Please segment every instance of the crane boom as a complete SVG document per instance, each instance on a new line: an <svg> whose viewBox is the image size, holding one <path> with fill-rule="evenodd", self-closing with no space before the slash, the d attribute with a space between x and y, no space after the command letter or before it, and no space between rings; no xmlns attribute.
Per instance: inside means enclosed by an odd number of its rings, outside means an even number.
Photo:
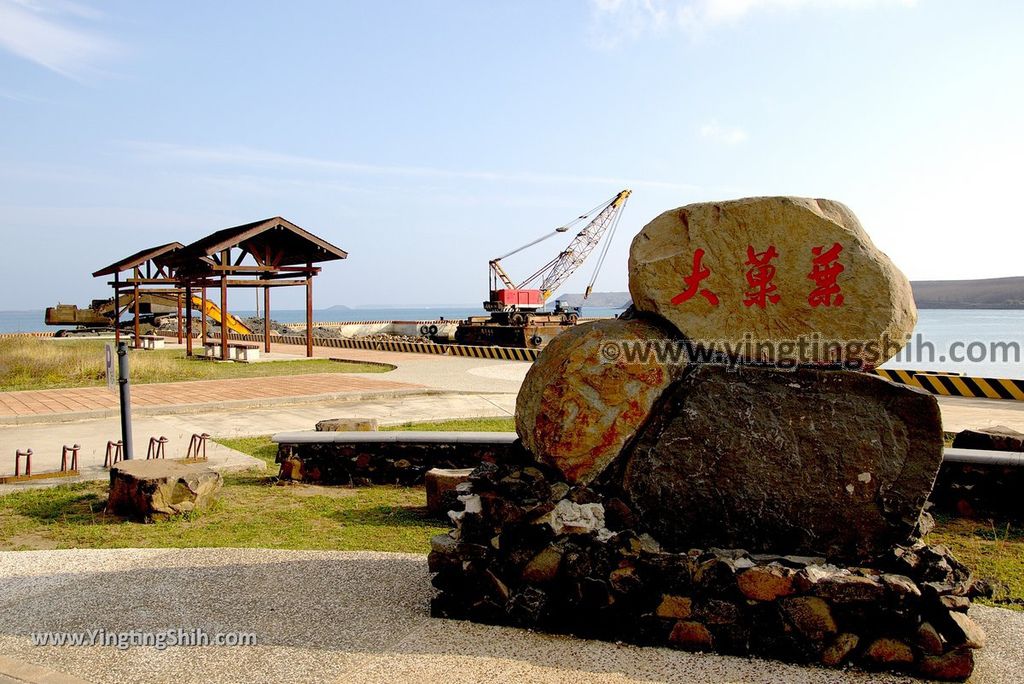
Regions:
<svg viewBox="0 0 1024 684"><path fill-rule="evenodd" d="M621 209L632 192L624 189L582 230L578 233L570 244L559 256L543 280L540 288L546 299L556 290L578 269L591 253L620 213Z"/></svg>
<svg viewBox="0 0 1024 684"><path fill-rule="evenodd" d="M583 263L607 234L614 231L631 191L626 189L567 224L502 256L490 261L490 300L484 303L485 310L504 313L513 324L524 324L528 319L528 315L520 312L532 312L542 307L548 299ZM503 258L519 252L559 233L566 232L586 221L566 248L520 283L516 285L500 263ZM607 252L606 244L595 272L595 278ZM539 288L529 288L539 278ZM594 278L586 288L589 296Z"/></svg>

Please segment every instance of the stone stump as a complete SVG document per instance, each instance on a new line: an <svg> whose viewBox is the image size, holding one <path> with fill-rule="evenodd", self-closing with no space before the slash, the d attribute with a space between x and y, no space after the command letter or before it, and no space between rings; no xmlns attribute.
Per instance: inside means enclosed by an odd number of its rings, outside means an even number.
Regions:
<svg viewBox="0 0 1024 684"><path fill-rule="evenodd" d="M457 495L456 488L461 484L468 481L472 468L458 469L450 469L434 468L426 472L424 481L426 493L426 501L428 513L435 517L445 518L448 511L455 507Z"/></svg>
<svg viewBox="0 0 1024 684"><path fill-rule="evenodd" d="M143 520L172 517L208 508L224 484L220 473L203 464L160 459L123 461L111 468L107 511Z"/></svg>

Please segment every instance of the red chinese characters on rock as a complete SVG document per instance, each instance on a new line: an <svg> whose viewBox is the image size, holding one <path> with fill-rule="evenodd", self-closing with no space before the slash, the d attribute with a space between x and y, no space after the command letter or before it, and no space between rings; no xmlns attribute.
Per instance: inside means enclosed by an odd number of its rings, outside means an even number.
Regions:
<svg viewBox="0 0 1024 684"><path fill-rule="evenodd" d="M835 243L827 251L824 246L812 247L812 269L807 277L815 282L816 286L808 296L808 302L812 307L827 306L842 306L844 298L837 280L838 275L846 269L839 261L839 255L843 248L841 244Z"/></svg>
<svg viewBox="0 0 1024 684"><path fill-rule="evenodd" d="M711 275L711 270L701 264L705 251L699 248L694 251L692 271L690 275L683 278L684 282L688 288L671 299L672 305L677 305L687 301L698 293L702 296L713 306L718 306L720 298L713 292L706 288L701 288L701 283Z"/></svg>
<svg viewBox="0 0 1024 684"><path fill-rule="evenodd" d="M812 269L806 277L816 284L808 296L808 302L812 308L843 306L844 297L837 279L846 267L838 260L844 246L835 242L831 247L817 246L812 248ZM775 245L769 245L763 252L757 252L753 245L748 245L745 276L748 289L744 291L743 306L764 309L770 304L775 305L782 299L774 280L778 269L772 262L780 256ZM694 252L690 275L682 277L687 289L671 298L672 305L683 304L699 294L713 306L718 306L720 302L718 295L701 284L712 275L712 270L703 264L705 249L697 248Z"/></svg>
<svg viewBox="0 0 1024 684"><path fill-rule="evenodd" d="M747 307L756 306L762 309L766 308L767 303L775 304L780 301L780 295L775 293L779 288L772 282L776 273L776 268L770 262L779 256L776 246L771 245L764 252L756 253L752 245L747 246L747 259L745 263L751 267L746 273L747 284L751 289L746 292L743 304Z"/></svg>

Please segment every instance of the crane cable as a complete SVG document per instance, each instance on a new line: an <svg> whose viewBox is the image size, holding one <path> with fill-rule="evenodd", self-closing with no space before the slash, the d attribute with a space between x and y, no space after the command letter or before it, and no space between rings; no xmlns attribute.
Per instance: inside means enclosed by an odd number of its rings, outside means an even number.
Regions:
<svg viewBox="0 0 1024 684"><path fill-rule="evenodd" d="M602 249L598 257L593 275L585 291L584 300L588 297L594 285L609 251L616 231L624 211L625 201L620 207L619 207L612 224L605 239Z"/></svg>

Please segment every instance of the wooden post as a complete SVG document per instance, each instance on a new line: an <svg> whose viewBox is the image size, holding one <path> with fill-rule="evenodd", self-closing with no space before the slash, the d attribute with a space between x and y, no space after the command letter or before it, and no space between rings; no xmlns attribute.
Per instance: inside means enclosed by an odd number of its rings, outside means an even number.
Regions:
<svg viewBox="0 0 1024 684"><path fill-rule="evenodd" d="M201 335L204 345L207 338L207 320L206 316L207 306L207 301L206 286L204 285L201 290L202 301L201 320Z"/></svg>
<svg viewBox="0 0 1024 684"><path fill-rule="evenodd" d="M114 276L114 301L115 317L114 321L115 333L115 349L120 340L120 301L119 297L120 293L119 272L115 271Z"/></svg>
<svg viewBox="0 0 1024 684"><path fill-rule="evenodd" d="M193 354L193 337L191 312L192 292L191 285L186 283L185 290L185 296L187 304L186 309L188 316L186 323L186 355L190 358Z"/></svg>
<svg viewBox="0 0 1024 684"><path fill-rule="evenodd" d="M177 343L181 344L183 340L182 323L182 294L179 289L176 295L177 311Z"/></svg>
<svg viewBox="0 0 1024 684"><path fill-rule="evenodd" d="M265 352L269 354L271 350L270 331L270 289L269 285L264 285L264 322Z"/></svg>
<svg viewBox="0 0 1024 684"><path fill-rule="evenodd" d="M135 276L134 291L134 340L134 346L137 350L141 348L140 329L140 312L139 289L139 269L136 267L134 271Z"/></svg>
<svg viewBox="0 0 1024 684"><path fill-rule="evenodd" d="M221 339L220 343L221 349L221 360L228 360L228 336L227 319L228 315L227 294L227 271L222 270L220 280L220 319ZM221 251L221 266L225 268L230 264L230 249Z"/></svg>
<svg viewBox="0 0 1024 684"><path fill-rule="evenodd" d="M306 283L306 337L307 357L313 357L313 343L312 338L313 316L312 268L312 264L308 264L309 271L307 272Z"/></svg>

